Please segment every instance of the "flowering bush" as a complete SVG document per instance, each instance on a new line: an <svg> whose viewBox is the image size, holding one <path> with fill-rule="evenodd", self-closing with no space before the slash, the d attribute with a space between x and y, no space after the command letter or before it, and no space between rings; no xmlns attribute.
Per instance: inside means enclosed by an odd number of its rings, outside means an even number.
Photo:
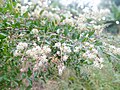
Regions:
<svg viewBox="0 0 120 90"><path fill-rule="evenodd" d="M52 80L57 80L61 78L64 78L67 71L73 71L75 75L68 75L69 80L68 80L70 84L76 82L79 86L79 84L76 78L82 79L88 83L89 81L85 79L82 74L87 73L89 76L89 73L87 72L82 73L82 70L86 69L86 66L91 68L96 68L97 70L101 70L105 67L104 63L106 63L106 58L110 58L105 55L109 55L109 52L114 53L114 58L120 58L115 55L120 55L120 48L116 48L116 47L101 41L99 38L105 25L101 25L101 22L105 20L100 12L100 16L97 17L94 12L90 14L79 15L78 17L72 18L71 14L67 13L67 17L58 9L55 10L41 2L38 2L38 4L29 3L27 6L24 6L19 3L14 3L10 1L5 4L5 7L1 7L0 10L2 15L0 17L2 18L0 26L0 41L1 45L0 46L1 70L0 75L1 73L0 82L1 82L0 87L1 89L5 89L9 88L12 89L17 88L28 89L33 88L35 82L39 82L40 79L47 83L47 81ZM87 88L87 86L82 85L79 89ZM93 17L89 18L92 14ZM95 85L94 82L91 84ZM90 78L93 76L89 77Z"/></svg>

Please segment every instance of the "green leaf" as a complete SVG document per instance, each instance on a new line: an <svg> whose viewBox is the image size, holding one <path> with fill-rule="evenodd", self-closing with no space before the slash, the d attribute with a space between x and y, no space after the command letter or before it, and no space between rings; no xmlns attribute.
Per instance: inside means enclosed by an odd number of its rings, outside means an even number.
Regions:
<svg viewBox="0 0 120 90"><path fill-rule="evenodd" d="M65 29L64 31L64 35L67 36L69 32L68 29Z"/></svg>
<svg viewBox="0 0 120 90"><path fill-rule="evenodd" d="M29 78L32 74L32 72L29 67L27 74Z"/></svg>
<svg viewBox="0 0 120 90"><path fill-rule="evenodd" d="M88 40L89 39L85 37L85 38L82 39L81 42L84 42Z"/></svg>
<svg viewBox="0 0 120 90"><path fill-rule="evenodd" d="M72 39L76 39L78 37L77 33L73 33L72 38Z"/></svg>
<svg viewBox="0 0 120 90"><path fill-rule="evenodd" d="M98 41L95 41L95 45L98 46L102 45L102 42Z"/></svg>
<svg viewBox="0 0 120 90"><path fill-rule="evenodd" d="M91 31L90 30L88 37L90 37L94 34L95 30Z"/></svg>
<svg viewBox="0 0 120 90"><path fill-rule="evenodd" d="M0 77L0 83L3 79L4 81L4 77Z"/></svg>
<svg viewBox="0 0 120 90"><path fill-rule="evenodd" d="M40 13L40 15L45 11L43 10L41 10Z"/></svg>
<svg viewBox="0 0 120 90"><path fill-rule="evenodd" d="M0 33L0 39L3 39L7 37L7 35L3 33Z"/></svg>
<svg viewBox="0 0 120 90"><path fill-rule="evenodd" d="M22 15L26 18L28 18L28 11L27 11Z"/></svg>

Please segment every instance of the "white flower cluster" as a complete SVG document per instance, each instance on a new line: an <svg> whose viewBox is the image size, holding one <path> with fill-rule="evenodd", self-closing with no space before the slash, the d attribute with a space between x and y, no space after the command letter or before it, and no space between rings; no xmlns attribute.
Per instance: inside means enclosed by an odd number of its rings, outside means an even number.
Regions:
<svg viewBox="0 0 120 90"><path fill-rule="evenodd" d="M19 42L14 53L14 56L20 56L21 55L21 51L27 48L28 46L29 45L25 42Z"/></svg>
<svg viewBox="0 0 120 90"><path fill-rule="evenodd" d="M31 33L35 35L37 35L39 33L38 29L34 29L36 28L32 29Z"/></svg>
<svg viewBox="0 0 120 90"><path fill-rule="evenodd" d="M72 16L71 12L69 11L63 11L65 12L61 14L66 18L71 18Z"/></svg>
<svg viewBox="0 0 120 90"><path fill-rule="evenodd" d="M21 6L21 15L23 15L26 11L27 13L28 7L28 6Z"/></svg>
<svg viewBox="0 0 120 90"><path fill-rule="evenodd" d="M40 13L42 10L42 8L41 8L37 5L33 12L31 13L33 17L38 18L40 17Z"/></svg>
<svg viewBox="0 0 120 90"><path fill-rule="evenodd" d="M55 47L59 48L62 52L66 53L70 53L71 52L71 48L70 47L65 44L67 43L60 44L62 43L59 42L55 43Z"/></svg>
<svg viewBox="0 0 120 90"><path fill-rule="evenodd" d="M34 70L37 70L39 67L44 65L44 63L47 63L49 54L50 54L51 50L49 46L47 45L43 45L45 46L41 47L37 45L38 46L34 46L33 48L26 51L26 55L36 60L36 63L34 67Z"/></svg>
<svg viewBox="0 0 120 90"><path fill-rule="evenodd" d="M55 21L56 19L57 23L60 23L61 17L57 14L50 12L49 12L45 10L42 14L42 16L47 18L52 21Z"/></svg>
<svg viewBox="0 0 120 90"><path fill-rule="evenodd" d="M105 51L109 52L120 55L120 48L118 48L112 45L108 44L104 42L103 44L105 47L109 47L105 49L107 50Z"/></svg>
<svg viewBox="0 0 120 90"><path fill-rule="evenodd" d="M58 75L59 73L60 77L65 69L64 63L60 63L58 66Z"/></svg>
<svg viewBox="0 0 120 90"><path fill-rule="evenodd" d="M28 9L28 8L32 10L34 9L34 11L33 11L27 14L30 16L34 16L32 17L39 18L40 16L40 12L43 10L45 10L43 9L48 7L48 5L47 1L35 0L31 0L33 1L29 2L25 0L24 1L22 0L21 3L17 3L15 8L16 10L21 12L21 16L22 15L29 10ZM35 4L37 6L34 8Z"/></svg>
<svg viewBox="0 0 120 90"><path fill-rule="evenodd" d="M68 59L69 55L67 54L71 53L71 48L70 47L65 44L67 43L60 44L62 43L58 42L57 43L56 42L54 46L58 48L60 50L59 52L58 50L56 54L60 56L61 56L62 61L66 61Z"/></svg>
<svg viewBox="0 0 120 90"><path fill-rule="evenodd" d="M109 47L111 48L111 52L112 50L114 54L116 54L120 55L120 48L114 47L116 48L111 47L113 48Z"/></svg>
<svg viewBox="0 0 120 90"><path fill-rule="evenodd" d="M104 62L104 59L103 58L99 58L97 57L93 63L94 66L100 68L100 70L103 66L102 62Z"/></svg>
<svg viewBox="0 0 120 90"><path fill-rule="evenodd" d="M95 11L97 12L92 12L89 14L89 18L90 17L96 21L99 20L97 21L106 20L106 18L102 16L105 16L109 14L110 14L110 10L106 9L105 10Z"/></svg>
<svg viewBox="0 0 120 90"><path fill-rule="evenodd" d="M103 58L101 58L98 52L98 50L93 46L95 45L88 43L90 42L85 42L83 48L87 49L86 50L86 51L83 55L84 58L88 59L93 60L93 64L96 68L97 67L101 69L103 66L102 62L103 63L104 62Z"/></svg>
<svg viewBox="0 0 120 90"><path fill-rule="evenodd" d="M76 22L76 29L80 29L78 30L83 31L87 30L86 24L84 23L82 23Z"/></svg>
<svg viewBox="0 0 120 90"><path fill-rule="evenodd" d="M63 20L64 21L61 23L66 24L73 26L74 24L74 19L72 18L65 18L67 19Z"/></svg>
<svg viewBox="0 0 120 90"><path fill-rule="evenodd" d="M21 6L21 4L19 3L17 3L15 8L18 12L20 10Z"/></svg>
<svg viewBox="0 0 120 90"><path fill-rule="evenodd" d="M21 42L19 44L18 42L17 49L18 50L22 50L28 47L28 44L24 42L25 43Z"/></svg>
<svg viewBox="0 0 120 90"><path fill-rule="evenodd" d="M28 49L28 44L25 42L19 42L17 46L16 45L16 49L14 53L14 56L17 56L15 57L20 56L21 58L22 61L23 59L23 64L26 59L31 59L35 60L34 65L34 66L33 70L37 70L39 67L44 66L47 62L50 56L51 49L50 48L48 45L40 46L35 43L34 43L32 48L30 49ZM24 55L24 59L23 57Z"/></svg>
<svg viewBox="0 0 120 90"><path fill-rule="evenodd" d="M80 46L76 46L74 49L74 53L75 51L76 53L80 51L82 47L81 44Z"/></svg>
<svg viewBox="0 0 120 90"><path fill-rule="evenodd" d="M98 35L99 35L103 32L105 25L93 25L94 31L95 29L95 34Z"/></svg>

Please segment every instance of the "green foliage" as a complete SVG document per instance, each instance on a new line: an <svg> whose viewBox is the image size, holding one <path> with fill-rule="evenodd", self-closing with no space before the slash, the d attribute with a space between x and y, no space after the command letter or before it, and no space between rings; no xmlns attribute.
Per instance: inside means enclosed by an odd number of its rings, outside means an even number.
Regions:
<svg viewBox="0 0 120 90"><path fill-rule="evenodd" d="M1 40L7 37L4 33L0 33L0 38Z"/></svg>
<svg viewBox="0 0 120 90"><path fill-rule="evenodd" d="M118 52L114 54L114 53L109 51L110 48L105 46L103 42L104 42L105 38L101 39L97 38L96 32L92 24L91 26L86 26L86 30L82 31L76 27L78 25L72 25L71 23L67 23L63 24L62 22L67 18L63 17L60 13L60 22L57 17L57 19L53 19L53 17L41 17L45 10L43 9L39 12L40 17L32 17L28 15L34 10L27 10L22 16L20 11L17 11L15 7L17 3L10 1L12 0L7 0L4 7L0 7L0 90L6 90L10 89L12 90L16 89L27 90L38 87L40 90L43 86L46 90L48 87L52 87L47 90L52 90L54 85L55 90L119 90L120 80L119 81L120 71L120 63L119 65L120 56ZM47 47L44 52L48 50L52 51L46 54L48 61L43 63L43 66L37 67L37 70L35 66L38 63L39 59L45 53L41 55L44 45ZM104 60L103 64L99 62L100 65L103 65L103 67L98 65L98 67L94 67L94 62L97 58L103 58ZM61 68L57 67L60 65L65 65L65 71L64 69L61 76ZM34 53L33 52L38 45L41 51ZM18 47L22 43L27 44L23 49L22 46ZM96 55L94 60L93 56L91 59L91 52ZM68 55L67 60L63 60L63 56ZM54 46L59 42L61 45L58 47ZM115 17L117 18L120 16L115 13ZM64 49L68 50L68 53L64 52ZM28 49L33 51L30 52L27 54ZM58 50L61 54L56 54ZM85 57L85 54L90 55L90 56ZM90 19L88 19L88 22L93 21ZM15 53L15 51L20 51L20 55L19 52ZM39 58L35 58L38 54ZM29 55L32 52L33 56ZM79 50L74 50L77 48ZM44 58L41 60L44 61ZM49 83L50 80L52 83ZM117 9L115 9L115 7L113 11ZM53 83L53 87L52 84Z"/></svg>
<svg viewBox="0 0 120 90"><path fill-rule="evenodd" d="M119 22L120 18L120 9L114 4L113 4L110 10L111 10L111 14L113 15L113 19L116 20L118 20Z"/></svg>

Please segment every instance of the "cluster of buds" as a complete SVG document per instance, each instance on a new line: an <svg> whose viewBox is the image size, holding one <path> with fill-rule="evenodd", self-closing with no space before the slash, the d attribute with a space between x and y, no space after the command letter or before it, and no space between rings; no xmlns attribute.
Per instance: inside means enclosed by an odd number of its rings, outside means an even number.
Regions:
<svg viewBox="0 0 120 90"><path fill-rule="evenodd" d="M85 42L84 45L84 49L85 47L86 51L83 55L83 57L88 59L93 60L93 64L96 68L97 67L101 69L103 66L102 62L103 63L104 62L103 58L101 58L98 52L98 51L93 44L88 43L90 42Z"/></svg>
<svg viewBox="0 0 120 90"><path fill-rule="evenodd" d="M93 65L96 67L100 68L100 70L103 66L104 59L100 57L100 55L98 51L95 47L94 44L92 44L88 42L84 42L83 48L84 48L86 52L84 53L83 53L82 57L86 59L87 60L92 60L93 61ZM77 46L77 51L79 49Z"/></svg>
<svg viewBox="0 0 120 90"><path fill-rule="evenodd" d="M44 66L44 63L45 65L48 61L51 50L49 46L47 45L45 45L41 47L37 45L38 46L34 46L33 48L26 51L26 55L31 58L35 60L36 60L33 70L38 70L39 68L40 67Z"/></svg>
<svg viewBox="0 0 120 90"><path fill-rule="evenodd" d="M31 33L35 35L37 35L39 33L38 29L34 29L36 28L32 29Z"/></svg>
<svg viewBox="0 0 120 90"><path fill-rule="evenodd" d="M67 24L73 26L74 24L74 19L72 18L67 18L63 20L62 24Z"/></svg>
<svg viewBox="0 0 120 90"><path fill-rule="evenodd" d="M107 52L109 51L109 52L120 55L120 48L117 48L116 46L108 44L104 42L103 44L105 47L109 47L110 48L106 48Z"/></svg>
<svg viewBox="0 0 120 90"><path fill-rule="evenodd" d="M55 22L60 23L61 19L61 17L57 14L50 12L49 12L45 10L42 14L42 15L40 16L45 17L49 20L54 22L57 21Z"/></svg>
<svg viewBox="0 0 120 90"><path fill-rule="evenodd" d="M71 48L70 47L65 44L67 43L60 44L62 43L58 42L56 43L55 43L54 47L57 47L59 49L56 54L59 56L61 56L61 60L63 61L67 61L68 57L69 57L69 53L71 53Z"/></svg>
<svg viewBox="0 0 120 90"><path fill-rule="evenodd" d="M61 60L59 61L61 61L58 65L58 74L61 75L62 75L62 74L65 69L64 63L63 62L68 60L69 56L69 55L71 52L72 51L70 47L65 44L67 43L62 43L58 42L56 43L55 43L54 47L58 48L58 52L57 50L56 55L60 56L61 58Z"/></svg>
<svg viewBox="0 0 120 90"><path fill-rule="evenodd" d="M21 56L22 55L22 51L28 47L28 44L25 42L19 42L17 46L16 45L16 49L14 53L14 56Z"/></svg>

